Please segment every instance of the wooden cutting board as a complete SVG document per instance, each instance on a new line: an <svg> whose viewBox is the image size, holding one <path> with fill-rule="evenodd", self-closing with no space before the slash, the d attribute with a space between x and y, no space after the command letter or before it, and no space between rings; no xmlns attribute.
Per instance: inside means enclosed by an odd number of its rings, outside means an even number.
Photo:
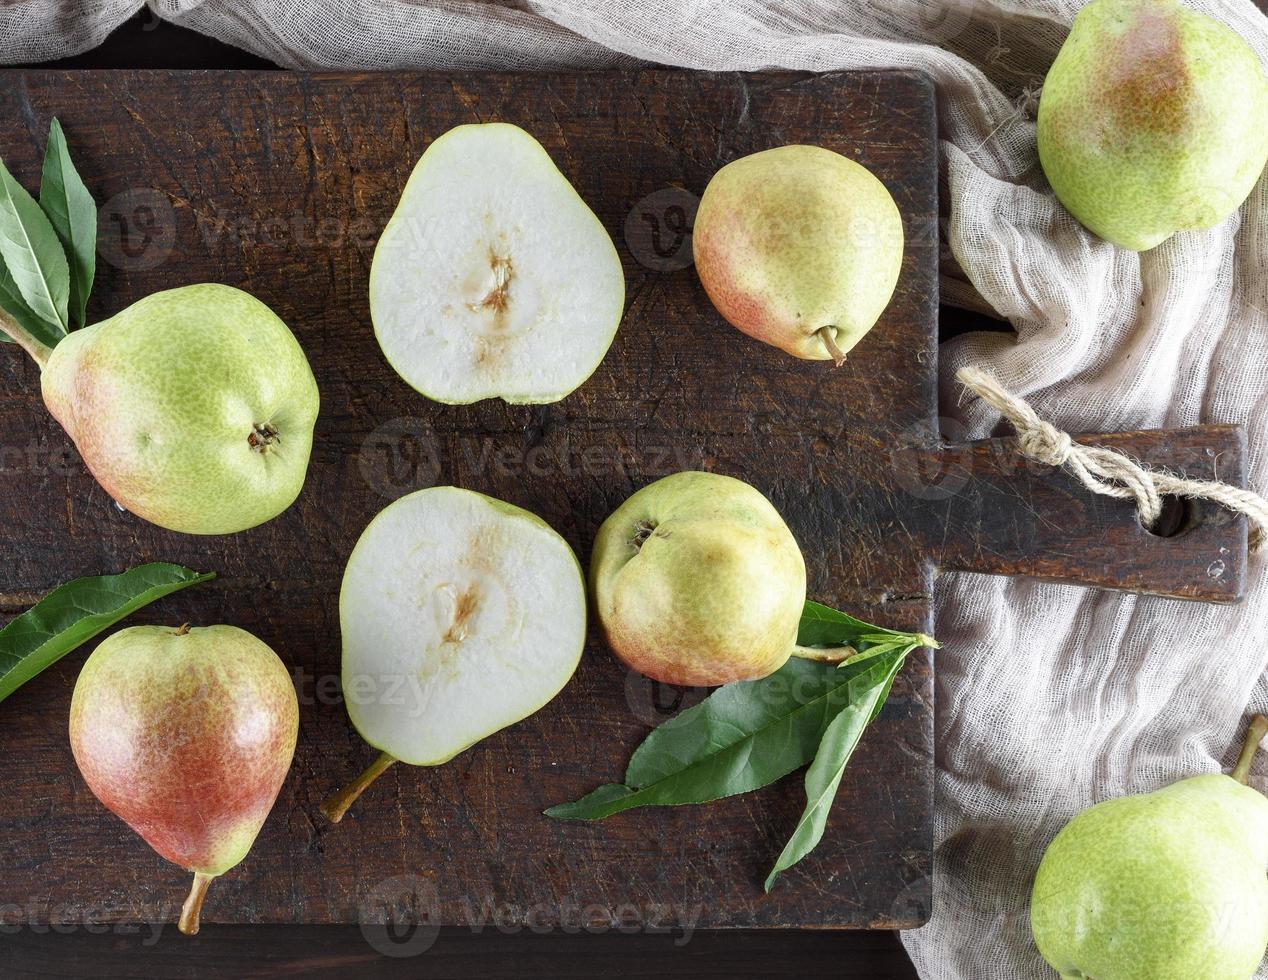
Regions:
<svg viewBox="0 0 1268 980"><path fill-rule="evenodd" d="M1193 505L1171 538L1145 532L1126 503L1089 496L1062 474L1020 461L1008 439L956 447L940 444L936 392L937 233L935 99L930 80L912 73L714 75L672 71L578 74L336 74L11 71L0 75L0 151L14 174L33 186L51 116L62 119L79 169L102 207L99 277L90 312L99 319L158 289L209 279L243 287L271 305L297 333L321 385L322 407L308 481L298 504L269 524L231 537L195 538L167 532L119 511L83 469L68 439L41 407L36 367L15 348L0 350L2 611L15 614L62 580L161 559L219 573L219 579L143 610L133 622L237 623L271 644L294 672L303 708L295 767L250 857L214 885L203 917L210 922L356 922L404 911L434 924L572 925L615 920L650 925L913 927L929 915L933 778L933 656L914 653L846 774L822 844L764 897L759 885L804 805L800 777L705 807L634 811L594 825L550 821L540 811L619 777L630 752L653 725L702 695L653 684L624 670L593 635L573 682L543 711L435 769L393 768L336 828L316 812L323 797L372 758L339 703L337 594L345 560L367 521L394 497L430 483L450 483L502 497L544 516L586 559L599 522L636 487L680 468L706 468L746 478L773 498L804 547L813 597L890 627L930 631L932 579L941 567L1031 575L1201 599L1235 600L1243 587L1245 522ZM455 124L491 120L519 123L539 139L615 238L628 276L627 314L612 350L588 384L555 406L438 406L412 391L389 369L374 340L366 302L372 249L414 163L431 140ZM790 142L820 143L865 163L889 186L903 214L908 244L899 289L883 318L841 368L799 361L736 333L715 314L690 266L689 225L694 198L721 164L753 151ZM189 883L96 801L76 771L64 731L81 649L0 705L0 903L31 919L173 919ZM1151 463L1239 483L1244 445L1236 429L1207 428L1101 438Z"/></svg>

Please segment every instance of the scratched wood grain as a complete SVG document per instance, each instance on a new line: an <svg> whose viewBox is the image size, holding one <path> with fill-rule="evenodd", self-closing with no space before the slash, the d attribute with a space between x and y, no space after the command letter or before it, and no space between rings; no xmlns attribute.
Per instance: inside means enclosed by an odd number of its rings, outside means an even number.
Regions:
<svg viewBox="0 0 1268 980"><path fill-rule="evenodd" d="M1244 575L1245 524L1195 507L1172 539L1150 536L1122 503L1090 498L1060 474L1019 464L1007 440L966 447L941 445L936 416L936 154L933 88L915 73L726 76L675 72L446 75L10 71L0 76L0 151L15 174L33 184L50 118L57 114L101 212L101 261L90 312L98 319L157 289L210 279L246 288L278 310L303 343L321 387L322 409L308 481L297 505L265 527L210 540L168 533L119 511L82 468L68 439L40 406L37 371L15 348L0 351L1 602L12 614L64 579L163 558L218 572L218 580L144 610L134 622L234 622L270 643L293 671L302 703L295 767L250 857L213 885L206 922L362 922L404 911L435 925L498 921L542 926L625 919L710 926L913 927L929 915L932 782L932 658L914 654L850 767L820 847L764 898L758 886L803 805L800 778L706 807L636 811L594 825L550 822L540 810L616 778L648 728L699 697L629 675L593 636L574 680L545 710L435 769L394 768L334 828L316 813L321 798L371 758L339 703L337 593L345 559L368 520L395 496L432 483L457 483L527 506L560 530L585 559L600 521L637 486L683 467L740 475L771 495L804 546L812 596L891 627L930 630L932 578L940 567L1029 574L1199 598L1235 599ZM628 279L627 315L609 356L584 388L555 406L439 406L411 391L388 367L371 335L366 285L374 243L428 141L458 122L513 121L537 136L616 239ZM796 141L825 144L867 164L892 190L909 240L900 285L883 319L841 369L798 361L737 334L714 313L688 262L692 202L719 165L752 151ZM82 650L30 683L0 708L0 734L9 762L0 773L0 908L9 919L172 919L187 887L186 874L161 860L95 801L75 769L65 737L66 713ZM1141 458L1229 478L1240 473L1241 441L1231 429L1116 437Z"/></svg>

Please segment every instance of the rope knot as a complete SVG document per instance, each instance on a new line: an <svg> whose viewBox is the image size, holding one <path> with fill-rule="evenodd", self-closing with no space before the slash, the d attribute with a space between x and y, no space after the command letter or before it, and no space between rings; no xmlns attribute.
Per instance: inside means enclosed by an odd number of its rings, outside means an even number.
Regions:
<svg viewBox="0 0 1268 980"><path fill-rule="evenodd" d="M1082 445L1038 415L1029 403L1003 388L995 378L978 368L966 367L957 372L957 379L1007 419L1016 431L1020 451L1027 457L1048 465L1065 468L1093 493L1134 501L1144 527L1153 527L1162 513L1162 496L1171 495L1209 500L1247 517L1250 524L1250 548L1257 551L1268 537L1268 501L1254 492L1216 481L1192 480L1161 470L1149 470L1122 453L1103 447Z"/></svg>
<svg viewBox="0 0 1268 980"><path fill-rule="evenodd" d="M1037 420L1038 424L1034 428L1018 431L1018 439L1021 450L1027 456L1039 462L1056 467L1064 466L1069 459L1074 443L1070 436L1043 420Z"/></svg>

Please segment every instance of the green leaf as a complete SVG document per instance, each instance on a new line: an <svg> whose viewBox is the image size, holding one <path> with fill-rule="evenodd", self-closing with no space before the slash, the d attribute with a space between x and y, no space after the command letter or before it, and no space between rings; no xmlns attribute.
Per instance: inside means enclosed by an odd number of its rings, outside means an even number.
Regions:
<svg viewBox="0 0 1268 980"><path fill-rule="evenodd" d="M632 755L623 784L603 785L580 800L551 807L545 814L559 819L600 819L638 806L701 803L760 788L810 762L835 717L861 695L857 678L864 677L869 685L903 658L893 650L841 666L794 658L766 679L723 686L700 703L657 727Z"/></svg>
<svg viewBox="0 0 1268 980"><path fill-rule="evenodd" d="M54 346L64 336L59 327L46 321L35 315L22 297L18 288L2 259L0 259L0 307L39 341L50 347ZM14 342L8 335L0 331L0 342Z"/></svg>
<svg viewBox="0 0 1268 980"><path fill-rule="evenodd" d="M150 602L191 585L214 579L214 573L201 574L179 565L152 562L116 575L83 577L59 586L29 609L12 620L0 631L0 701L30 679L97 634Z"/></svg>
<svg viewBox="0 0 1268 980"><path fill-rule="evenodd" d="M560 819L579 819L594 820L618 812L622 807L613 808L608 805L635 794L635 791L622 784L603 784L575 802L556 805L544 811L545 815Z"/></svg>
<svg viewBox="0 0 1268 980"><path fill-rule="evenodd" d="M808 600L804 605L798 632L798 645L805 647L825 647L850 646L861 652L880 646L898 648L905 645L938 647L937 643L931 638L919 633L912 634L889 630L874 626L830 607Z"/></svg>
<svg viewBox="0 0 1268 980"><path fill-rule="evenodd" d="M77 326L85 326L86 306L95 275L97 220L96 204L73 164L60 123L55 117L52 121L44 159L39 203L58 237L69 261L69 314Z"/></svg>
<svg viewBox="0 0 1268 980"><path fill-rule="evenodd" d="M0 159L0 254L23 299L35 315L56 326L63 335L67 330L67 307L69 292L69 266L60 241L49 220L30 194L18 184Z"/></svg>
<svg viewBox="0 0 1268 980"><path fill-rule="evenodd" d="M657 727L632 755L623 785L604 786L575 802L548 808L546 815L563 819L598 819L638 806L701 803L759 788L809 762L848 685L849 667L843 675L832 665L794 659L766 679L721 686L705 700Z"/></svg>
<svg viewBox="0 0 1268 980"><path fill-rule="evenodd" d="M886 654L867 660L869 667L854 678L849 703L836 716L828 727L805 777L807 804L790 839L777 859L763 886L768 893L779 873L797 863L817 846L823 834L828 815L847 764L867 725L882 707L909 649L895 655Z"/></svg>
<svg viewBox="0 0 1268 980"><path fill-rule="evenodd" d="M798 649L851 647L854 653L841 665L795 657L766 679L727 685L652 731L631 757L623 784L604 784L576 801L553 806L544 813L558 819L597 820L638 806L701 803L760 788L811 762L806 778L807 805L792 836L765 882L768 891L778 874L800 860L818 844L844 770L868 723L879 713L909 652L921 646L938 646L930 636L882 629L817 603L806 602L799 626Z"/></svg>
<svg viewBox="0 0 1268 980"><path fill-rule="evenodd" d="M804 605L798 631L798 644L811 647L844 645L867 634L877 632L876 628L844 613L807 599Z"/></svg>

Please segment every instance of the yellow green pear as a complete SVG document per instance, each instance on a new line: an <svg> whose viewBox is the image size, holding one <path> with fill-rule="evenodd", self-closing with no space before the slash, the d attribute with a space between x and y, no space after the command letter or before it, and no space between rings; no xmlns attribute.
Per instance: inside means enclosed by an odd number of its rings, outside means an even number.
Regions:
<svg viewBox="0 0 1268 980"><path fill-rule="evenodd" d="M1151 249L1178 231L1211 227L1231 215L1251 193L1268 159L1268 82L1256 53L1229 26L1172 0L1092 0L1076 15L1072 29L1044 81L1037 117L1038 150L1043 169L1059 200L1085 227L1114 244L1136 251Z"/></svg>
<svg viewBox="0 0 1268 980"><path fill-rule="evenodd" d="M900 211L886 188L867 168L841 154L819 146L787 145L745 156L726 165L713 176L702 195L692 231L694 260L699 278L713 304L730 323L748 335L803 359L844 361L845 356L874 325L892 298L902 263L904 236Z"/></svg>
<svg viewBox="0 0 1268 980"><path fill-rule="evenodd" d="M1107 800L1079 814L1060 831L1043 856L1032 891L1031 923L1034 939L1045 960L1067 980L1247 980L1256 971L1268 945L1268 799L1245 784L1251 760L1268 727L1268 718L1255 716L1233 776L1218 773L1195 776L1150 793Z"/></svg>
<svg viewBox="0 0 1268 980"><path fill-rule="evenodd" d="M687 471L666 477L636 491L607 518L596 536L590 568L590 581L596 613L610 648L631 668L661 682L691 686L710 686L765 677L785 664L797 647L798 628L806 597L806 568L796 539L776 509L760 491L740 480L719 474Z"/></svg>
<svg viewBox="0 0 1268 980"><path fill-rule="evenodd" d="M283 321L263 303L243 291L211 282L148 295L108 320L69 333L53 349L27 346L42 366L41 386L46 406L70 436L96 480L125 509L164 528L194 534L227 534L256 526L280 514L297 498L305 479L319 404L317 385L301 347Z"/></svg>

